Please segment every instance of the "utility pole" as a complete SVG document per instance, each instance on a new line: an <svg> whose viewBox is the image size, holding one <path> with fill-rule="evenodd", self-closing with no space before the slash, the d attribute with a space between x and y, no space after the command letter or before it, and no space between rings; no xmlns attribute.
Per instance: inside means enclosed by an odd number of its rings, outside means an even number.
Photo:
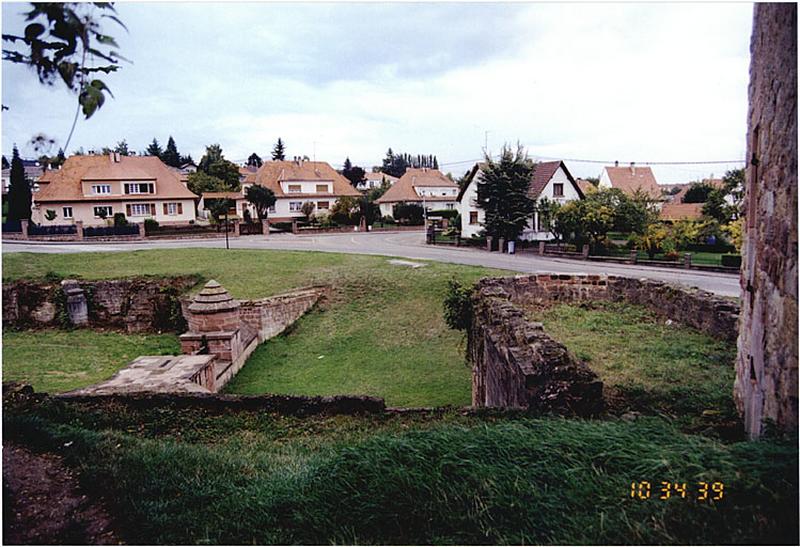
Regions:
<svg viewBox="0 0 800 547"><path fill-rule="evenodd" d="M228 228L229 230L228 222L229 204L227 199L225 199L225 235L226 249L229 250L229 241Z"/></svg>

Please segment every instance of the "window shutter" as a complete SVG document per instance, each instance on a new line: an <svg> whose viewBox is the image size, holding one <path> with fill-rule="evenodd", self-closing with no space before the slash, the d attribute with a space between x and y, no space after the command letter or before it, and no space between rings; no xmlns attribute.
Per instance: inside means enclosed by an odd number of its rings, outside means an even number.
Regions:
<svg viewBox="0 0 800 547"><path fill-rule="evenodd" d="M183 212L182 203L179 202L177 205L177 212L180 216Z"/></svg>
<svg viewBox="0 0 800 547"><path fill-rule="evenodd" d="M168 215L168 207L167 203L163 203L163 213L164 215Z"/></svg>
<svg viewBox="0 0 800 547"><path fill-rule="evenodd" d="M129 217L131 216L131 206L132 205L128 204L126 206L126 216Z"/></svg>
<svg viewBox="0 0 800 547"><path fill-rule="evenodd" d="M154 217L156 214L156 205L153 203L148 205L150 209L149 214L153 215Z"/></svg>

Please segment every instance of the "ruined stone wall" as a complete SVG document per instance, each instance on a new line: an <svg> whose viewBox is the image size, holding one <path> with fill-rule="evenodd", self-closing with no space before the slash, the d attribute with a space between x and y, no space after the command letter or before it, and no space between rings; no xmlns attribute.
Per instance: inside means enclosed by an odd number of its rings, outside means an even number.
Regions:
<svg viewBox="0 0 800 547"><path fill-rule="evenodd" d="M538 412L555 412L563 414L591 415L602 409L602 384L587 365L571 356L564 346L547 335L541 324L527 319L526 309L562 303L589 301L620 301L645 306L661 316L694 328L715 338L732 342L736 339L739 308L736 303L707 292L649 280L597 275L540 274L521 276L483 279L477 283L472 297L473 315L468 336L468 358L473 368L473 406L524 408Z"/></svg>
<svg viewBox="0 0 800 547"><path fill-rule="evenodd" d="M241 300L239 312L241 320L258 332L259 340L263 341L279 334L316 304L319 299L327 293L327 289L323 287L314 287L306 289L302 289L289 293L256 300Z"/></svg>
<svg viewBox="0 0 800 547"><path fill-rule="evenodd" d="M172 320L181 310L175 298L192 287L199 281L194 275L166 278L137 277L117 280L77 281L85 292L88 306L89 326L95 328L121 329L130 332L164 331L177 328ZM61 285L57 282L18 280L3 283L3 319L6 324L18 328L32 328L57 327L62 325L58 310L63 307Z"/></svg>
<svg viewBox="0 0 800 547"><path fill-rule="evenodd" d="M761 436L766 421L772 422L779 430L792 431L798 428L798 356L797 183L797 4L755 4L751 47L746 183L745 194L745 223L741 280L743 309L738 346L737 371L734 391L738 409L743 413L746 431L753 438Z"/></svg>

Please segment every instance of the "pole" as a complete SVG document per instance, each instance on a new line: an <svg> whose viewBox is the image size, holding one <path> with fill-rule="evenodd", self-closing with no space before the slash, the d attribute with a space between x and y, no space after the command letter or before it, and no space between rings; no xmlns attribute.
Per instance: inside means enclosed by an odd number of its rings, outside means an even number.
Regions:
<svg viewBox="0 0 800 547"><path fill-rule="evenodd" d="M229 244L228 227L229 229L228 222L228 204L226 200L225 206L226 204L225 213L225 235L226 249L230 249Z"/></svg>

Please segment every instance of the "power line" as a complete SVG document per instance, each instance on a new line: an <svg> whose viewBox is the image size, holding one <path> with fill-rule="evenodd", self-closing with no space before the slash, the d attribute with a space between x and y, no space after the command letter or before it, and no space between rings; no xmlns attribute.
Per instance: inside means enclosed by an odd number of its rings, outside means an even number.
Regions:
<svg viewBox="0 0 800 547"><path fill-rule="evenodd" d="M731 160L686 161L647 161L625 162L614 160L602 160L552 157L529 154L535 158L542 160L559 160L578 163L587 163L609 165L617 163L624 165L632 163L636 165L710 165L717 164L745 164L745 159ZM476 163L484 160L484 157L479 159L475 159L458 161L441 163L440 166L446 166L463 164L468 163ZM499 157L499 154L495 154L490 157Z"/></svg>

